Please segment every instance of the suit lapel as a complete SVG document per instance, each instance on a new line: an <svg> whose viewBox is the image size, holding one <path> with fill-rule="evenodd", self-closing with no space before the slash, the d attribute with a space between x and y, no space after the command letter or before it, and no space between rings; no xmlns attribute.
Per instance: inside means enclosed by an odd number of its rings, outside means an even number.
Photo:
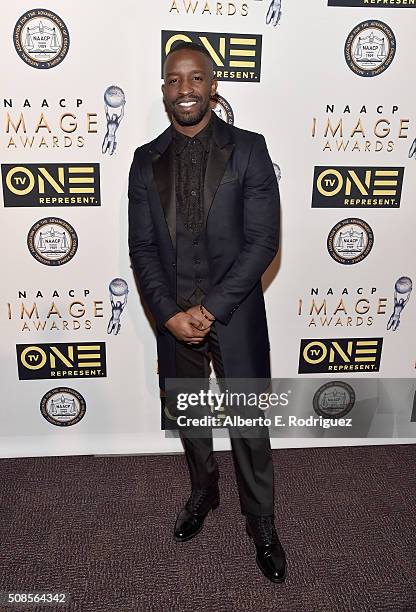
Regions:
<svg viewBox="0 0 416 612"><path fill-rule="evenodd" d="M175 181L172 136L171 126L157 138L151 151L153 171L160 201L169 232L174 251L176 246L176 206ZM213 138L208 156L204 187L204 220L205 224L216 193L235 145L232 141L231 132L228 125L213 112Z"/></svg>
<svg viewBox="0 0 416 612"><path fill-rule="evenodd" d="M176 245L176 209L175 186L175 180L173 158L173 148L170 142L167 147L162 153L155 151L153 155L152 163L154 176L160 200L174 250Z"/></svg>
<svg viewBox="0 0 416 612"><path fill-rule="evenodd" d="M232 142L220 147L213 139L208 156L204 185L204 222L205 224L215 195L225 171L228 162L235 145Z"/></svg>

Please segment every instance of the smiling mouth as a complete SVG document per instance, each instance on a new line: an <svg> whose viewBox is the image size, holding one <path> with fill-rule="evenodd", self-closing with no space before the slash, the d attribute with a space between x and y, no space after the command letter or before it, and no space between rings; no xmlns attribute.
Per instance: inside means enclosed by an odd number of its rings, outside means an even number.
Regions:
<svg viewBox="0 0 416 612"><path fill-rule="evenodd" d="M179 106L182 108L188 109L197 104L197 101L189 101L187 102L183 102L177 103L177 106Z"/></svg>

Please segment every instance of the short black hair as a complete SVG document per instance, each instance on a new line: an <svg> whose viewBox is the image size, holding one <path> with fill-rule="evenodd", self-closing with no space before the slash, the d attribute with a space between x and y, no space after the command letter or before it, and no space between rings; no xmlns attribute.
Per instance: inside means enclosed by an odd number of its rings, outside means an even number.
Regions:
<svg viewBox="0 0 416 612"><path fill-rule="evenodd" d="M214 71L214 63L212 58L210 54L206 48L198 43L185 41L181 40L173 44L169 52L167 53L166 58L173 53L180 50L185 49L195 51L202 53L209 59L212 66L212 70Z"/></svg>

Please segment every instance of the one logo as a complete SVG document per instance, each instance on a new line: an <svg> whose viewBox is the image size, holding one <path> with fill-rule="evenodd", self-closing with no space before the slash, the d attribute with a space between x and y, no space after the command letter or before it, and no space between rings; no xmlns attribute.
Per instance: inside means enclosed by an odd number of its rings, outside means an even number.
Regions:
<svg viewBox="0 0 416 612"><path fill-rule="evenodd" d="M328 6L341 7L361 7L370 8L370 6L374 6L374 8L416 8L416 0L328 0Z"/></svg>
<svg viewBox="0 0 416 612"><path fill-rule="evenodd" d="M327 245L328 251L332 258L339 263L347 265L355 264L363 260L370 252L372 248L374 240L373 232L368 224L361 219L355 218L348 218L340 221L330 230L327 240Z"/></svg>
<svg viewBox="0 0 416 612"><path fill-rule="evenodd" d="M107 129L102 146L102 153L112 155L115 151L117 145L116 138L116 132L124 115L124 108L126 101L124 92L119 86L110 86L105 90L104 97L105 110L107 125Z"/></svg>
<svg viewBox="0 0 416 612"><path fill-rule="evenodd" d="M403 276L398 279L395 284L394 299L394 308L387 325L387 330L391 330L396 331L400 324L400 317L401 313L409 300L412 289L412 280L408 277Z"/></svg>
<svg viewBox="0 0 416 612"><path fill-rule="evenodd" d="M100 173L99 164L92 163L60 164L46 163L48 164L2 164L1 166L4 201L4 207L32 207L55 206L100 206Z"/></svg>
<svg viewBox="0 0 416 612"><path fill-rule="evenodd" d="M261 68L262 35L227 33L168 31L162 30L162 48L161 75L163 79L163 64L166 56L177 41L195 42L205 47L213 60L215 77L220 81L231 81L260 82Z"/></svg>
<svg viewBox="0 0 416 612"><path fill-rule="evenodd" d="M127 303L127 298L129 290L127 282L123 279L119 278L115 278L109 283L110 302L112 310L112 314L107 327L107 333L116 335L119 333L121 326L121 315Z"/></svg>
<svg viewBox="0 0 416 612"><path fill-rule="evenodd" d="M17 22L14 29L13 38L15 47L18 54L24 62L33 67L40 69L46 69L54 67L61 63L66 56L69 48L69 34L66 25L58 15L48 9L32 9L21 16Z"/></svg>
<svg viewBox="0 0 416 612"><path fill-rule="evenodd" d="M361 167L319 166L314 168L314 177L312 199L312 208L342 208L346 207L363 208L398 208L400 204L404 171L404 167Z"/></svg>
<svg viewBox="0 0 416 612"><path fill-rule="evenodd" d="M67 387L57 387L47 392L42 398L40 404L40 409L43 416L48 422L54 425L64 427L74 425L80 421L84 417L86 410L86 402L82 395L74 389Z"/></svg>
<svg viewBox="0 0 416 612"><path fill-rule="evenodd" d="M355 403L355 393L352 387L347 383L340 381L331 381L319 387L315 393L313 399L313 407L316 413L326 418L341 418L351 411Z"/></svg>
<svg viewBox="0 0 416 612"><path fill-rule="evenodd" d="M346 40L344 49L344 53L346 61L351 70L360 76L369 77L376 76L385 71L393 61L396 49L396 42L394 34L388 25L383 22L376 20L369 20L360 23L351 31Z"/></svg>
<svg viewBox="0 0 416 612"><path fill-rule="evenodd" d="M282 0L271 0L266 14L266 24L271 24L276 27L280 21L282 12L281 6Z"/></svg>
<svg viewBox="0 0 416 612"><path fill-rule="evenodd" d="M106 356L105 343L67 343L17 344L16 346L19 380L61 378L97 378L106 377Z"/></svg>
<svg viewBox="0 0 416 612"><path fill-rule="evenodd" d="M216 93L211 99L211 107L213 111L217 114L217 116L229 124L234 124L234 114L230 104L227 100L220 95Z"/></svg>
<svg viewBox="0 0 416 612"><path fill-rule="evenodd" d="M62 265L73 259L78 247L78 237L73 227L68 222L59 218L49 217L40 220L33 225L28 234L27 242L30 253L36 260L45 265L54 266Z"/></svg>
<svg viewBox="0 0 416 612"><path fill-rule="evenodd" d="M374 372L379 371L383 341L383 338L344 338L340 339L301 339L298 373L302 374L323 373L335 373L345 372L349 373L373 371Z"/></svg>

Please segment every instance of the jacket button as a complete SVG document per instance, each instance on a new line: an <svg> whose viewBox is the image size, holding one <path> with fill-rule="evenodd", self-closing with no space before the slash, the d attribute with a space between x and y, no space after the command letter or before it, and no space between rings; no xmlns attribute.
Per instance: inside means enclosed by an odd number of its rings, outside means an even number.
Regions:
<svg viewBox="0 0 416 612"><path fill-rule="evenodd" d="M174 262L172 262L172 267L175 268L176 268L176 263Z"/></svg>

